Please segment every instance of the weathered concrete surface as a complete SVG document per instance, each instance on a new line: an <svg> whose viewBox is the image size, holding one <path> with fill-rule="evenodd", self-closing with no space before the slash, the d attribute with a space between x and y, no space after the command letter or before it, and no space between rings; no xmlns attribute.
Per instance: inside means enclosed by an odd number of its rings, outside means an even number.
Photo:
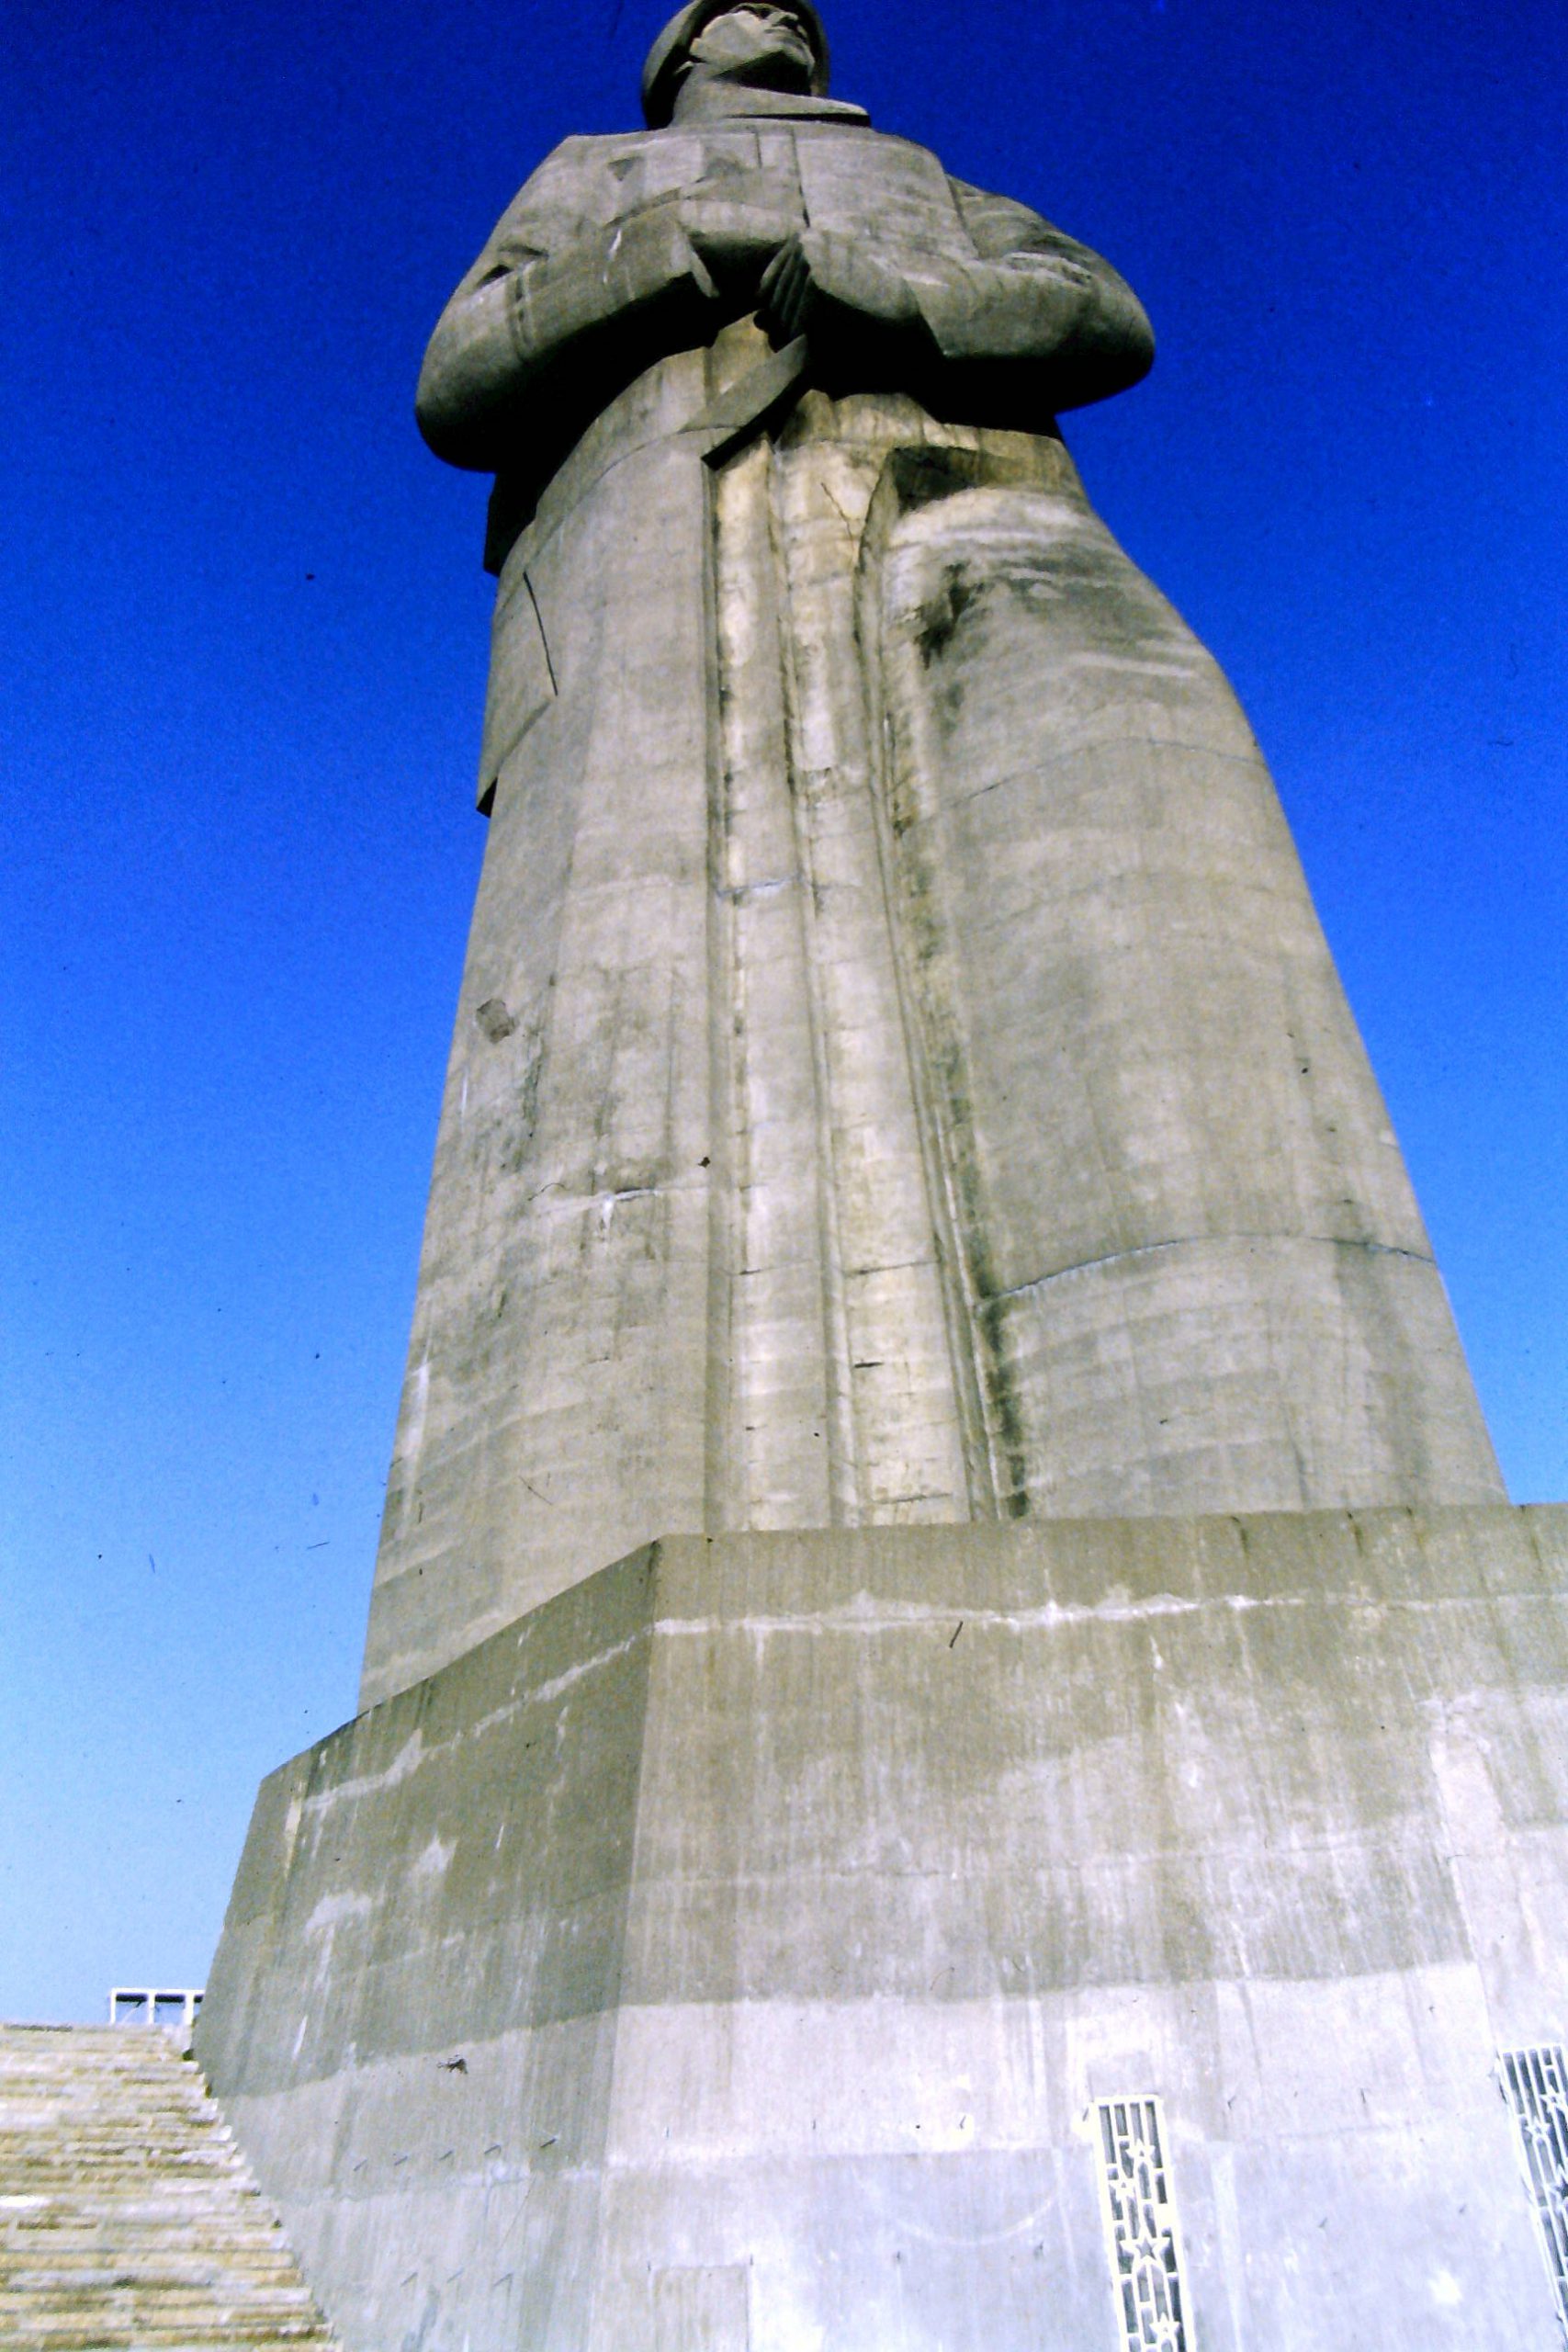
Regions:
<svg viewBox="0 0 1568 2352"><path fill-rule="evenodd" d="M710 468L711 431L685 430L757 356L752 328L638 382L558 482L502 576L491 725L528 723L502 764L453 1047L367 1653L364 1703L403 1687L571 1580L663 1531L1502 1499L1501 1483L1408 1180L1257 746L1216 666L1092 514L1058 439L935 424L910 401L804 395L787 430Z"/></svg>
<svg viewBox="0 0 1568 2352"><path fill-rule="evenodd" d="M1497 2048L1568 2034L1568 1510L1453 1510L735 1535L656 1544L568 1591L285 1767L265 1784L198 2031L198 2052L323 2303L355 2351L503 2351L861 2352L884 2345L955 2352L1113 2352L1118 2345L1085 2110L1100 2095L1161 2095L1201 2352L1549 2352L1556 2325L1494 2070Z"/></svg>
<svg viewBox="0 0 1568 2352"><path fill-rule="evenodd" d="M421 378L421 422L443 456L497 473L491 555L501 565L480 780L491 822L448 1076L361 1695L366 1705L412 1683L582 1575L663 1532L1506 1499L1427 1238L1258 746L1217 666L1092 514L1053 417L1136 381L1153 347L1137 300L1108 264L1021 205L951 178L934 155L825 97L821 28L699 9L650 67L651 131L566 141L525 186L445 311ZM697 51L709 40L773 48L761 88Z"/></svg>

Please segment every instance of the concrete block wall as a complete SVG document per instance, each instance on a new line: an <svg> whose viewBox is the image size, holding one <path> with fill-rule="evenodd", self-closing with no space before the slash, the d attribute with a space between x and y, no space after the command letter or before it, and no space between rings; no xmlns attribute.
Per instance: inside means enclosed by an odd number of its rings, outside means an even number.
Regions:
<svg viewBox="0 0 1568 2352"><path fill-rule="evenodd" d="M607 2352L649 2345L754 2352L940 2346L942 2352L1113 2352L1123 2342L1102 2222L1097 2100L1158 2097L1189 2291L1187 2352L1550 2350L1561 2337L1496 2065L1498 2050L1568 2038L1568 1510L1477 1509L689 1537L650 1546L565 1593L285 1767L264 1786L198 2035L199 2052L325 2308L355 2352L416 2339L427 2352Z"/></svg>

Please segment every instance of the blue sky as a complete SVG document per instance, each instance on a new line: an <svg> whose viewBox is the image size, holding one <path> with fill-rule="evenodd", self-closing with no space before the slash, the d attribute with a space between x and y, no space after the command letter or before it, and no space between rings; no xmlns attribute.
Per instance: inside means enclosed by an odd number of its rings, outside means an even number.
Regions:
<svg viewBox="0 0 1568 2352"><path fill-rule="evenodd" d="M490 591L479 563L484 486L430 459L411 423L412 378L438 308L525 174L562 134L634 121L637 65L660 14L637 1L362 7L12 3L13 161L0 205L12 313L5 409L6 560L0 585L5 1150L0 1155L0 2017L92 2017L111 1982L202 1981L258 1777L351 1713L447 1038L484 831L471 804ZM1094 7L843 0L829 9L837 88L971 178L1024 198L1114 259L1147 302L1161 348L1148 384L1067 426L1104 515L1222 659L1262 737L1410 1161L1515 1498L1568 1498L1568 1248L1561 1168L1568 1128L1568 861L1561 809L1565 691L1564 42L1556 2L1097 0Z"/></svg>

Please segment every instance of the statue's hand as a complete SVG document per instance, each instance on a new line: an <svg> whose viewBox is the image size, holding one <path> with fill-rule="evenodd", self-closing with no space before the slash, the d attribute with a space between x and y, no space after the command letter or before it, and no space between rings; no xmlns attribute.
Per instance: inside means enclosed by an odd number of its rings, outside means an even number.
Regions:
<svg viewBox="0 0 1568 2352"><path fill-rule="evenodd" d="M691 278L701 294L712 300L717 291L677 206L660 202L630 214L606 230L599 231L580 248L565 248L559 265L568 269L580 261L623 294L652 293Z"/></svg>
<svg viewBox="0 0 1568 2352"><path fill-rule="evenodd" d="M793 235L765 268L760 286L759 319L775 341L781 344L805 333L818 341L862 333L867 322L890 328L911 323L920 315L915 297L902 277L857 241L833 232L809 231Z"/></svg>
<svg viewBox="0 0 1568 2352"><path fill-rule="evenodd" d="M767 204L695 194L681 198L677 217L691 243L721 288L753 291L762 272L799 228L799 216Z"/></svg>

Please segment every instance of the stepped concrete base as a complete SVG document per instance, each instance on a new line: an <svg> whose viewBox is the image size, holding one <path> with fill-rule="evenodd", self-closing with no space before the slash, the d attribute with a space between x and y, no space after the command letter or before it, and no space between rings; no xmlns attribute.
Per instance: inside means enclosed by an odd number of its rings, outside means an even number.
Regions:
<svg viewBox="0 0 1568 2352"><path fill-rule="evenodd" d="M197 2051L326 2310L355 2352L1117 2352L1125 2344L1107 2254L1094 2101L1157 2094L1187 2276L1186 2352L1548 2352L1561 2342L1496 2053L1568 2037L1568 1510L1481 1509L678 1538L645 1549L546 1605L284 1767L264 1784L197 2034Z"/></svg>
<svg viewBox="0 0 1568 2352"><path fill-rule="evenodd" d="M14 2352L332 2352L332 2341L271 2213L259 2196L198 2071L163 2030L0 2026L0 2345Z"/></svg>

